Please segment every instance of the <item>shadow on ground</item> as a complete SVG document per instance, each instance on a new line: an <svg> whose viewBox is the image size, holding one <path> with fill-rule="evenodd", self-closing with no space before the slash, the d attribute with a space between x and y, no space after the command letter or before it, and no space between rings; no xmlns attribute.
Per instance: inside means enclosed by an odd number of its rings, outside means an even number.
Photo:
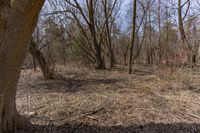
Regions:
<svg viewBox="0 0 200 133"><path fill-rule="evenodd" d="M54 126L50 124L51 125L45 126L36 126L36 127L33 132L38 133L199 133L200 131L200 124L188 124L182 123L166 124L158 123L160 124L151 123L144 125L134 125L126 127L121 126L103 127L91 125L83 124L84 123L81 123L77 124L66 124L59 126Z"/></svg>
<svg viewBox="0 0 200 133"><path fill-rule="evenodd" d="M33 85L30 90L33 91L41 91L41 88L45 90L47 92L72 92L83 91L87 90L88 87L92 85L94 86L103 85L115 85L119 87L117 84L118 83L123 82L123 79L114 79L116 78L108 79L100 79L96 78L86 79L78 79L70 78L66 78L61 80L60 79L58 80L46 81L38 83Z"/></svg>

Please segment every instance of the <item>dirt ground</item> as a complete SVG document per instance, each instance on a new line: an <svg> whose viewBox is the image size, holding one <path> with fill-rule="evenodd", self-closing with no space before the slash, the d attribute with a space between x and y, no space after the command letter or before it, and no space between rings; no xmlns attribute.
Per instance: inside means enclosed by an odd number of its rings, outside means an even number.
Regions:
<svg viewBox="0 0 200 133"><path fill-rule="evenodd" d="M74 65L68 65L63 68L61 66L57 68L57 73L63 75L63 77L50 81L44 81L40 71L26 70L22 70L20 81L18 86L17 101L18 112L29 119L36 127L35 132L47 133L200 133L200 68L191 69L171 68L151 66L135 66L134 74L130 75L127 74L127 69L122 67L117 67L116 69L108 71L98 71L89 69Z"/></svg>

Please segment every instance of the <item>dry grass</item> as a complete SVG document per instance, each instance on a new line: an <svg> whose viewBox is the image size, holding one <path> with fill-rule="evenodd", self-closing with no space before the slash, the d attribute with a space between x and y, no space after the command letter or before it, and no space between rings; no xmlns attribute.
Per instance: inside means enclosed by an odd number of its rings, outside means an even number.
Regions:
<svg viewBox="0 0 200 133"><path fill-rule="evenodd" d="M200 69L196 69L192 71L188 69L175 69L156 67L135 66L135 73L131 75L127 75L126 68L121 68L119 67L114 70L108 71L97 71L79 67L72 65L68 65L67 67L58 69L62 75L66 78L62 80L44 81L42 79L41 71L34 72L31 70L22 71L20 82L18 88L17 102L18 110L22 115L26 115L32 122L42 128L42 132L110 132L160 133L160 132L169 133L177 132L180 133L193 133L200 132Z"/></svg>

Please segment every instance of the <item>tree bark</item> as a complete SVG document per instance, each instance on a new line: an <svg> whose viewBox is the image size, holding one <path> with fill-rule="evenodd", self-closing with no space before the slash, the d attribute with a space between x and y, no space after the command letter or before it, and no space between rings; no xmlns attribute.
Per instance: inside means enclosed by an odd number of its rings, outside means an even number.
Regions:
<svg viewBox="0 0 200 133"><path fill-rule="evenodd" d="M43 55L40 50L37 49L37 44L33 41L35 40L31 39L31 44L29 48L29 51L34 58L35 59L36 59L39 64L43 74L43 76L45 80L49 80L54 79L53 74L54 73L51 73L49 68Z"/></svg>
<svg viewBox="0 0 200 133"><path fill-rule="evenodd" d="M132 72L132 65L133 51L133 47L135 39L135 35L136 23L136 14L137 0L134 0L133 10L133 14L132 27L132 31L131 46L130 51L129 66L129 74L133 73Z"/></svg>
<svg viewBox="0 0 200 133"><path fill-rule="evenodd" d="M181 2L183 1L179 0L178 1L178 17L179 29L181 36L181 38L184 44L186 41L186 37L184 28L183 24L182 11L182 7Z"/></svg>
<svg viewBox="0 0 200 133"><path fill-rule="evenodd" d="M107 0L104 0L104 16L106 20L105 22L106 28L106 34L108 46L109 53L110 59L110 68L113 68L116 62L114 55L114 51L112 45L111 35L110 32L111 34L110 30L109 21L109 17L107 7L108 9L107 4L108 6Z"/></svg>
<svg viewBox="0 0 200 133"><path fill-rule="evenodd" d="M37 71L37 67L36 62L34 57L32 55L33 65L34 71Z"/></svg>
<svg viewBox="0 0 200 133"><path fill-rule="evenodd" d="M18 0L12 1L4 0L0 0L0 132L7 133L12 133L16 131L17 121L16 101L15 103L16 97L17 85L20 75L20 70L26 56L28 48L28 42L35 26L39 12L44 4L44 0Z"/></svg>
<svg viewBox="0 0 200 133"><path fill-rule="evenodd" d="M183 22L185 18L185 17L187 14L190 7L190 0L186 1L183 5L182 2L182 0L178 0L178 14L179 30L181 35L181 39L183 44L183 46L186 50L187 53L189 66L193 67L192 66L192 57L193 53L192 49L193 49L189 42L188 43L187 37L185 33ZM188 3L188 7L187 7L185 15L182 14L182 10L187 3ZM184 46L185 45L187 46Z"/></svg>
<svg viewBox="0 0 200 133"><path fill-rule="evenodd" d="M159 36L158 40L159 52L158 50L159 56L159 61L160 65L162 62L162 53L163 55L162 51L161 38L161 0L158 0L158 6L157 13L158 11L157 18L158 24Z"/></svg>
<svg viewBox="0 0 200 133"><path fill-rule="evenodd" d="M104 60L102 58L101 48L101 44L99 43L98 43L96 35L95 21L94 18L94 7L93 7L94 5L93 0L90 0L89 3L88 9L89 13L89 27L90 31L93 41L95 49L96 63L96 69L105 69L104 62Z"/></svg>

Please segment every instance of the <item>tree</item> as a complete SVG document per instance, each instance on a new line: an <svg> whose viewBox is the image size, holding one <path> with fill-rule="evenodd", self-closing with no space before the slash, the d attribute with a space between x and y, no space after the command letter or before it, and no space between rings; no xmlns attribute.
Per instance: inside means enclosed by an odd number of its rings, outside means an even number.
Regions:
<svg viewBox="0 0 200 133"><path fill-rule="evenodd" d="M91 38L91 40L88 40L89 42L92 41L92 45L89 46L94 52L95 61L96 69L105 69L105 66L104 61L102 57L102 53L101 51L102 45L101 47L101 42L98 42L97 33L97 29L95 21L95 5L96 1L90 0L86 1L86 14L83 8L78 0L74 0L73 2L70 0L66 0L67 3L71 6L77 10L82 17L86 24L89 29L90 34ZM74 11L73 9L68 11L69 12L70 12L73 17L76 21L81 31L85 36L86 38L90 38L86 35L86 32L82 25L82 23L80 19L79 19L77 15Z"/></svg>
<svg viewBox="0 0 200 133"><path fill-rule="evenodd" d="M192 47L189 42L185 33L184 25L183 24L188 12L190 8L190 0L186 0L182 5L182 0L178 0L178 17L179 29L181 36L182 44L183 42L183 47L186 49L188 58L188 62L191 67L192 67L192 61L193 53L192 49L193 51ZM185 14L183 14L183 10L184 6L186 6L187 4L187 10L186 8ZM187 46L184 46L185 45Z"/></svg>
<svg viewBox="0 0 200 133"><path fill-rule="evenodd" d="M115 20L115 16L112 15L113 13L114 12L115 15L117 12L115 13L114 11L113 11L115 7L117 3L117 0L112 1L102 0L104 12L105 22L106 31L105 35L106 33L106 38L108 46L108 48L110 59L110 68L113 68L116 63L115 57L114 55L114 51L112 47L113 47L112 45L111 30L112 26L114 21L112 21L112 16ZM108 21L111 19L111 22Z"/></svg>
<svg viewBox="0 0 200 133"><path fill-rule="evenodd" d="M54 44L58 45L56 42L60 41L60 38L63 38L63 32L61 28L50 18L47 18L43 23L42 25L41 22L38 22L37 28L36 28L34 33L32 36L29 49L29 52L37 62L42 71L43 76L45 80L50 80L54 79L56 75L55 75L53 70L51 64L55 59L53 61L52 57L52 53L56 51L56 53L60 53L60 51L56 48L49 48ZM65 49L63 46L62 49L62 54ZM45 50L46 50L48 54L45 54ZM62 57L63 58L65 59L65 57ZM60 57L61 56L57 57L60 58ZM59 45L61 45L60 43ZM62 55L64 56L64 54ZM52 50L53 49L55 50Z"/></svg>
<svg viewBox="0 0 200 133"><path fill-rule="evenodd" d="M40 67L42 71L44 79L47 80L55 79L54 78L54 74L51 72L49 67L45 59L45 58L40 50L41 49L38 49L37 45L33 38L32 37L31 42L29 49L30 54L35 58L33 59L36 59L39 64Z"/></svg>
<svg viewBox="0 0 200 133"><path fill-rule="evenodd" d="M188 43L187 40L185 33L183 22L187 15L190 5L190 0L188 0L183 4L182 5L182 0L178 0L178 18L179 28L181 36L181 38L184 44L187 43L188 47L189 49L190 47ZM186 12L184 16L182 15L183 9L183 8L188 2L188 7Z"/></svg>
<svg viewBox="0 0 200 133"><path fill-rule="evenodd" d="M61 21L66 24L69 21L76 22L78 28L78 32L81 34L81 38L79 37L81 40L81 46L80 44L82 54L84 54L84 58L90 59L88 61L88 62L93 63L97 69L106 69L106 65L107 57L109 62L109 67L112 68L116 64L115 53L116 46L114 42L116 40L116 36L118 28L117 20L120 14L120 9L122 1L123 0L89 0L85 1L75 0L67 0L60 2L57 0L50 0L49 2L52 8L52 13L48 13L52 16L56 14L60 14L56 17ZM58 8L61 7L63 8Z"/></svg>
<svg viewBox="0 0 200 133"><path fill-rule="evenodd" d="M158 25L158 28L159 32L158 30L159 34L158 45L161 50L161 0L158 0L158 4L157 11L158 12L157 15L157 19L158 23L157 21ZM162 57L162 53L160 49L159 54L159 63L161 63Z"/></svg>
<svg viewBox="0 0 200 133"><path fill-rule="evenodd" d="M28 0L17 0L13 1L4 0L0 0L0 132L7 133L13 133L20 122L16 122L19 120L17 113L16 106L16 95L17 85L20 74L21 67L26 56L28 48L28 42L30 39L32 33L36 24L38 15L44 3L44 0L34 0L36 1Z"/></svg>
<svg viewBox="0 0 200 133"><path fill-rule="evenodd" d="M133 11L132 25L132 29L131 44L130 51L129 66L129 74L133 73L132 72L132 63L133 51L133 47L135 39L135 35L136 31L135 33L136 25L136 14L137 0L134 0Z"/></svg>

